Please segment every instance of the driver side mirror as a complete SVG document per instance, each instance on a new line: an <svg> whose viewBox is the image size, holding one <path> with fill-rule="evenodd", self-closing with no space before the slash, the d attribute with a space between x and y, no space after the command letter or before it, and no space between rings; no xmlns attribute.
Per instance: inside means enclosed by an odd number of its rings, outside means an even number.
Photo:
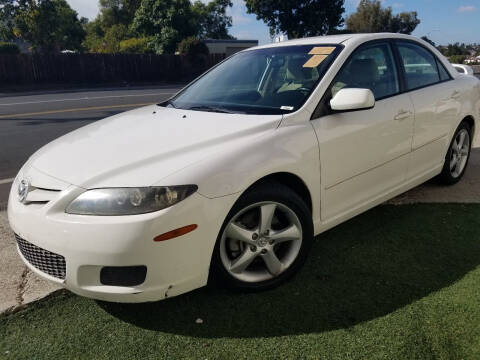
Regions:
<svg viewBox="0 0 480 360"><path fill-rule="evenodd" d="M370 89L348 88L340 89L331 100L330 105L331 109L335 111L350 111L370 109L375 106L375 99L374 95Z"/></svg>

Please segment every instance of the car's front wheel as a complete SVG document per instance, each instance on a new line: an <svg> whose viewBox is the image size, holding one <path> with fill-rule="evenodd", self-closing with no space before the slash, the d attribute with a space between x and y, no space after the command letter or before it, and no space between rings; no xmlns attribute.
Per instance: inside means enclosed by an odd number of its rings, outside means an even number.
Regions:
<svg viewBox="0 0 480 360"><path fill-rule="evenodd" d="M295 273L305 261L313 239L313 229L311 213L305 203L296 193L286 186L275 183L268 183L249 190L236 203L228 215L219 234L212 259L212 265L213 275L229 287L246 290L263 290L274 287L285 281Z"/></svg>

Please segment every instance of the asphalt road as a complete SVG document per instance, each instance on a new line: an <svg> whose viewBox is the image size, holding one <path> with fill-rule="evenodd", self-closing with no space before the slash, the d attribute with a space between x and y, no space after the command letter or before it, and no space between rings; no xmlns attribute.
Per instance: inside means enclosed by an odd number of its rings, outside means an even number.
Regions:
<svg viewBox="0 0 480 360"><path fill-rule="evenodd" d="M56 92L45 93L40 95L26 95L4 96L0 97L0 205L5 204L12 179L29 156L41 147L58 137L87 124L130 109L166 100L179 90L180 86L162 86L156 87L131 89L99 90L60 93Z"/></svg>

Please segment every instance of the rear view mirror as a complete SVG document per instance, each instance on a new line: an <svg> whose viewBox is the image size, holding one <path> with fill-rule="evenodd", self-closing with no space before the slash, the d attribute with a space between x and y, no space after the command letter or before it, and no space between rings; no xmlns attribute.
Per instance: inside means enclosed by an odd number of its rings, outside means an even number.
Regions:
<svg viewBox="0 0 480 360"><path fill-rule="evenodd" d="M285 64L285 57L281 56L280 57L276 56L273 56L271 62L271 66L274 68L279 68L284 66Z"/></svg>
<svg viewBox="0 0 480 360"><path fill-rule="evenodd" d="M375 100L374 95L370 89L346 88L338 91L335 95L330 102L330 106L332 110L337 111L349 111L369 109L373 108L375 104Z"/></svg>

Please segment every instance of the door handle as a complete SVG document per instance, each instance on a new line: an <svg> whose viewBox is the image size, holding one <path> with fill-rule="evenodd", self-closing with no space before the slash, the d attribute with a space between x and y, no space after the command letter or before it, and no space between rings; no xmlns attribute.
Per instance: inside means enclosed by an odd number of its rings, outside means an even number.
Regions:
<svg viewBox="0 0 480 360"><path fill-rule="evenodd" d="M394 120L402 120L408 118L412 115L412 112L410 111L404 110L400 110L396 116L395 115Z"/></svg>
<svg viewBox="0 0 480 360"><path fill-rule="evenodd" d="M452 99L458 99L460 97L461 93L458 91L456 90L452 93L451 98Z"/></svg>

